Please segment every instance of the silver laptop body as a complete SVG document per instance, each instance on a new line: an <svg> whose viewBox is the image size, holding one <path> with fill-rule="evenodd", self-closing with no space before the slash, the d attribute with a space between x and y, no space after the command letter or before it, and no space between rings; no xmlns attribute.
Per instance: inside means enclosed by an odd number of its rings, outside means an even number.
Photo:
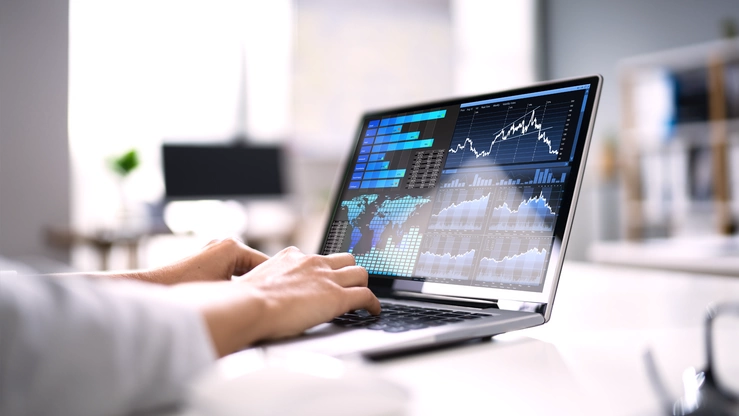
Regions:
<svg viewBox="0 0 739 416"><path fill-rule="evenodd" d="M268 350L296 349L339 356L382 356L493 335L543 324L549 320L575 210L602 84L602 76L597 75L547 82L501 92L368 113L362 117L357 136L336 195L320 253L350 252L370 274L369 286L385 306L383 310L399 305L406 311L419 311L415 307L431 308L431 312L415 313L422 323L391 329L378 323L362 324L363 313L316 326L300 337L262 346ZM447 316L443 323L423 324L428 313Z"/></svg>

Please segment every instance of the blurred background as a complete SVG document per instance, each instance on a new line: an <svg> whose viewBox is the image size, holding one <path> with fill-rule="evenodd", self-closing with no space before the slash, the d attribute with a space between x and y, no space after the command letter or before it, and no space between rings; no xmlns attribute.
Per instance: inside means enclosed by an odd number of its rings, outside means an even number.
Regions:
<svg viewBox="0 0 739 416"><path fill-rule="evenodd" d="M408 0L404 1L284 0L142 1L79 0L39 1L0 0L0 256L46 271L112 269L157 266L191 253L213 238L236 235L270 254L291 243L310 253L318 251L331 190L363 111L469 94L483 93L549 79L600 73L606 78L567 260L641 265L739 275L739 170L735 169L739 156L739 9L735 0L590 0ZM195 155L227 174L190 191L179 186ZM229 163L218 154L240 155L250 163Z"/></svg>

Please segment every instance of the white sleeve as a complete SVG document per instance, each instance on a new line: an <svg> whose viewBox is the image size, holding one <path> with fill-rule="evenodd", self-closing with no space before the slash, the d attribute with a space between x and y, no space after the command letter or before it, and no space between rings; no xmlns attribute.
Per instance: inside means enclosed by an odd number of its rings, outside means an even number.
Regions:
<svg viewBox="0 0 739 416"><path fill-rule="evenodd" d="M213 363L216 357L203 318L196 310L167 298L167 288L138 282L111 282L85 278L0 275L0 416L52 414L82 416L89 415L120 415L149 412L175 406L181 401L188 383L193 377Z"/></svg>

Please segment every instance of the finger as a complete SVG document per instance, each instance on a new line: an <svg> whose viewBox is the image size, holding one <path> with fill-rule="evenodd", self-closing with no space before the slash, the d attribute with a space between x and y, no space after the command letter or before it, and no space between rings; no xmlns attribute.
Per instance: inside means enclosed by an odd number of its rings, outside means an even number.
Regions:
<svg viewBox="0 0 739 416"><path fill-rule="evenodd" d="M333 281L345 288L352 287L367 287L368 283L368 272L363 266L348 266L337 270L332 271L331 275Z"/></svg>
<svg viewBox="0 0 739 416"><path fill-rule="evenodd" d="M380 302L370 289L362 287L345 288L346 297L348 304L348 310L364 309L374 315L380 314L381 310Z"/></svg>
<svg viewBox="0 0 739 416"><path fill-rule="evenodd" d="M222 241L221 239L213 239L209 241L204 247L205 248L212 246Z"/></svg>
<svg viewBox="0 0 739 416"><path fill-rule="evenodd" d="M270 258L270 257L263 253L240 242L237 246L236 260L234 270L235 274L243 274L250 271L257 266Z"/></svg>
<svg viewBox="0 0 739 416"><path fill-rule="evenodd" d="M333 253L325 256L326 263L334 270L349 266L354 266L356 263L355 259L353 255L349 253Z"/></svg>

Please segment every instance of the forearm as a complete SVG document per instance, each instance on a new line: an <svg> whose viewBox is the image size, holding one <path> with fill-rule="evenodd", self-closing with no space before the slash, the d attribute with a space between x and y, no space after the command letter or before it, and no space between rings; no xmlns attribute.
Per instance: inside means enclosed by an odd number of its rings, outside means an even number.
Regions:
<svg viewBox="0 0 739 416"><path fill-rule="evenodd" d="M130 283L95 282L80 278L56 279L40 277L16 276L12 279L0 279L0 334L0 386L16 386L12 389L0 388L0 414L127 414L173 404L183 397L187 381L215 359L204 321L193 307L176 302L166 288Z"/></svg>
<svg viewBox="0 0 739 416"><path fill-rule="evenodd" d="M234 239L227 239L219 241L214 241L207 245L202 251L167 266L153 269L111 272L81 273L88 277L124 280L134 280L167 285L191 282L216 281L229 281L234 275L239 276L245 274L257 265L269 258L265 255L255 250Z"/></svg>
<svg viewBox="0 0 739 416"><path fill-rule="evenodd" d="M184 272L179 269L177 264L154 269L129 270L113 271L87 272L73 273L62 273L50 274L49 276L60 278L81 276L86 278L120 280L125 281L127 280L166 285L172 285L183 282Z"/></svg>
<svg viewBox="0 0 739 416"><path fill-rule="evenodd" d="M133 280L159 284L170 285L178 283L178 279L179 273L175 270L174 266L168 266L163 268L153 269L131 270L106 272L82 273L83 276L110 278L121 280Z"/></svg>
<svg viewBox="0 0 739 416"><path fill-rule="evenodd" d="M238 351L268 337L269 333L269 314L265 297L249 286L232 282L222 282L218 283L192 283L173 286L171 290L173 294L177 299L195 306L200 310L209 332L214 349L219 357Z"/></svg>

